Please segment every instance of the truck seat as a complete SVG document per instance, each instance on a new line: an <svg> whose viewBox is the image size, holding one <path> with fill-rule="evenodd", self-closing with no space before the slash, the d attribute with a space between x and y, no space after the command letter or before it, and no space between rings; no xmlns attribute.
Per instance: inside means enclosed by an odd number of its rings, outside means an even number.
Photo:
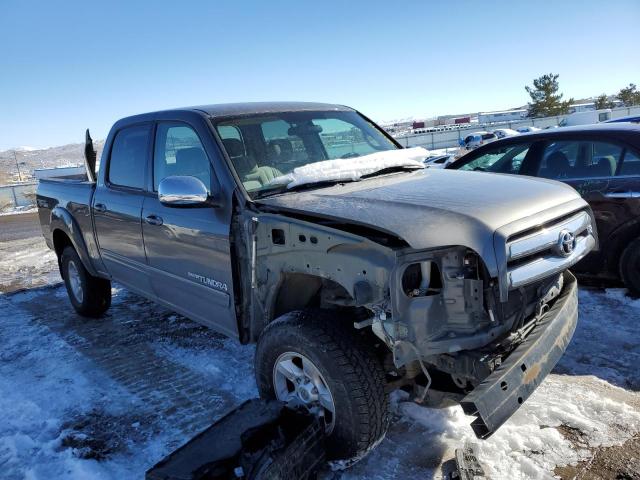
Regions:
<svg viewBox="0 0 640 480"><path fill-rule="evenodd" d="M593 169L591 176L603 177L607 177L614 176L616 171L617 163L613 155L606 155L608 156L594 157L594 164L591 168Z"/></svg>
<svg viewBox="0 0 640 480"><path fill-rule="evenodd" d="M571 170L571 166L567 157L562 151L555 151L546 160L547 167L542 173L544 177L552 179L563 178L568 177Z"/></svg>

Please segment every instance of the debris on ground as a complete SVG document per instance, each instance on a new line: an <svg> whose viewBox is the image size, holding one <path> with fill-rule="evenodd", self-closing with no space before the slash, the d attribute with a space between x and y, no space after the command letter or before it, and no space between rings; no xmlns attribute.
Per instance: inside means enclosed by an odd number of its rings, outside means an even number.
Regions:
<svg viewBox="0 0 640 480"><path fill-rule="evenodd" d="M455 458L457 470L451 477L451 480L481 480L485 479L485 472L479 462L472 444L470 443L466 443L463 448L456 449L455 454Z"/></svg>
<svg viewBox="0 0 640 480"><path fill-rule="evenodd" d="M325 463L325 435L320 421L310 413L291 409L281 402L253 399L245 402L159 462L146 472L146 480L223 480L232 479L261 480L286 480L290 479L309 480L317 478L317 472Z"/></svg>

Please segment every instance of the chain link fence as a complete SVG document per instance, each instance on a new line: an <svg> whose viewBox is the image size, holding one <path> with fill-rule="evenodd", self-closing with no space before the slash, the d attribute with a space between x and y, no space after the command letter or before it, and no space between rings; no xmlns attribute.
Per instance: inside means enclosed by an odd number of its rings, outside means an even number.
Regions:
<svg viewBox="0 0 640 480"><path fill-rule="evenodd" d="M0 186L0 213L4 213L19 209L24 209L35 206L36 202L36 190L37 182L25 183L10 185Z"/></svg>

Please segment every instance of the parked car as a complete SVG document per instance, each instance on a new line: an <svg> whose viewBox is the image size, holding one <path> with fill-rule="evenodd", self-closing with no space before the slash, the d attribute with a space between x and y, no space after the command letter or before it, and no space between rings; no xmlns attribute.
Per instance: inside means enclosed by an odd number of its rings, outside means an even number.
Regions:
<svg viewBox="0 0 640 480"><path fill-rule="evenodd" d="M472 133L461 139L460 144L463 147L469 150L476 148L486 143L492 142L498 138L496 134L489 132L483 131Z"/></svg>
<svg viewBox="0 0 640 480"><path fill-rule="evenodd" d="M453 154L445 154L429 157L424 160L424 164L429 168L444 168L454 161L455 157Z"/></svg>
<svg viewBox="0 0 640 480"><path fill-rule="evenodd" d="M631 116L627 116L613 119L605 121L604 123L612 123L627 122L640 123L640 115L629 115Z"/></svg>
<svg viewBox="0 0 640 480"><path fill-rule="evenodd" d="M41 180L36 194L44 239L56 253L71 304L81 316L99 316L110 307L112 280L166 307L245 343L256 342L255 371L259 394L309 409L320 417L328 434L329 458L346 459L361 456L379 442L389 425L389 391L401 388L422 404L430 389L445 400L461 402L466 413L476 417L471 426L478 437L486 438L508 419L531 394L558 361L572 337L577 322L577 281L567 270L595 246L590 208L574 190L556 182L427 169L423 166L424 149L403 149L395 140L357 111L340 105L284 102L201 106L133 116L118 121L108 135L97 175L91 141L86 145L88 179Z"/></svg>
<svg viewBox="0 0 640 480"><path fill-rule="evenodd" d="M545 131L519 137L504 139L465 155L448 168L462 170L473 170L534 176L562 181L574 187L592 207L596 220L601 247L573 268L577 271L621 279L632 293L640 296L640 125L629 123L608 123L593 126L573 127Z"/></svg>
<svg viewBox="0 0 640 480"><path fill-rule="evenodd" d="M536 132L541 130L540 128L532 126L527 126L523 127L517 128L517 132L521 134L531 133Z"/></svg>
<svg viewBox="0 0 640 480"><path fill-rule="evenodd" d="M507 128L503 128L501 129L497 129L493 131L497 138L499 139L507 137L519 135L521 133L517 131L512 129Z"/></svg>

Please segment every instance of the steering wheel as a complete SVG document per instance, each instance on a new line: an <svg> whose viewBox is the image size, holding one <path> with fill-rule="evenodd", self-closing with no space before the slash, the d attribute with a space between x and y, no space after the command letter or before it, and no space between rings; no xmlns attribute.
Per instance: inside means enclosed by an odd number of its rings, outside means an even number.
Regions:
<svg viewBox="0 0 640 480"><path fill-rule="evenodd" d="M361 155L355 152L351 152L345 154L340 157L342 159L353 158L358 157Z"/></svg>

